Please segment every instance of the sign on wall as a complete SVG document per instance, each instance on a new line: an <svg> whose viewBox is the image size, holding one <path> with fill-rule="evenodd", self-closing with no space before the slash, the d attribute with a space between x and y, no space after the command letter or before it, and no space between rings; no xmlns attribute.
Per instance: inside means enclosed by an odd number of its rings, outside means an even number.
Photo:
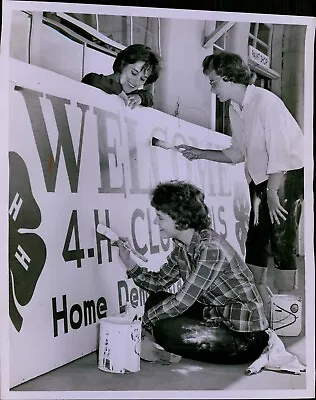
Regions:
<svg viewBox="0 0 316 400"><path fill-rule="evenodd" d="M266 68L270 68L270 58L265 54L261 52L253 46L249 45L248 48L249 58L258 64Z"/></svg>
<svg viewBox="0 0 316 400"><path fill-rule="evenodd" d="M121 306L128 300L135 306L143 306L147 295L127 278L125 269L118 256L118 249L110 246L109 241L96 233L96 227L100 222L110 227L120 235L128 236L135 249L149 259L147 265L150 270L159 270L172 246L171 240L160 239L158 226L154 224L155 213L150 204L150 192L158 182L173 179L188 180L203 189L213 222L214 229L221 234L243 255L249 209L248 193L242 165L232 166L202 160L190 162L177 152L150 146L152 136L175 144L186 143L202 147L225 148L230 144L230 138L155 110L143 108L132 110L126 108L119 97L107 95L99 90L45 70L12 60L11 71L9 153L9 201L10 369L11 387L58 367L95 350L97 346L98 320L106 316L118 314Z"/></svg>

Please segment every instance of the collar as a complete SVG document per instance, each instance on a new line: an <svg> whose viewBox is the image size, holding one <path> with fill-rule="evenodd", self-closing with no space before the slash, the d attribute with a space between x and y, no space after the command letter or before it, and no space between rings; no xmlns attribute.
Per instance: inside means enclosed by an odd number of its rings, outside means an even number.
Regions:
<svg viewBox="0 0 316 400"><path fill-rule="evenodd" d="M198 244L200 244L202 240L209 238L212 234L212 230L210 229L206 229L199 232L201 233L194 231L190 244L187 246L182 242L176 239L173 239L176 244L177 245L182 248L185 248L189 256L194 257L195 251L196 248Z"/></svg>
<svg viewBox="0 0 316 400"><path fill-rule="evenodd" d="M240 107L236 102L232 101L231 100L231 104L233 108L235 111L240 113L241 109L242 108L242 109L247 105L252 102L255 92L257 89L257 87L253 84L247 86L244 98L242 104L241 108Z"/></svg>

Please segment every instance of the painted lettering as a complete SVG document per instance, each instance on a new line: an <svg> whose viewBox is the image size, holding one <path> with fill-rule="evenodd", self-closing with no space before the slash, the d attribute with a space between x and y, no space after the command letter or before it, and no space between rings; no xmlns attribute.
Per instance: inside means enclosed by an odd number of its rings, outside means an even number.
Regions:
<svg viewBox="0 0 316 400"><path fill-rule="evenodd" d="M190 164L192 164L193 173L195 184L201 188L205 193L208 191L210 195L215 195L214 186L209 162L204 160L198 160ZM190 135L189 139L192 146L197 147L201 147L196 137L191 137Z"/></svg>
<svg viewBox="0 0 316 400"><path fill-rule="evenodd" d="M229 198L232 194L231 187L231 180L228 175L227 170L227 166L219 163L217 165L218 170L219 186L219 196L225 196L225 197L229 196Z"/></svg>
<svg viewBox="0 0 316 400"><path fill-rule="evenodd" d="M9 213L15 222L18 215L23 202L22 198L20 197L19 193L16 193L14 198L9 209Z"/></svg>
<svg viewBox="0 0 316 400"><path fill-rule="evenodd" d="M52 307L53 329L54 337L57 337L60 333L58 329L58 323L60 320L63 321L63 332L64 334L68 333L69 329L68 322L70 323L70 327L74 330L79 330L84 322L84 326L87 326L96 323L96 316L100 319L106 317L107 305L106 301L104 297L100 297L97 301L97 306L94 300L87 300L83 301L83 306L77 303L72 305L69 311L69 315L68 316L67 296L63 294L62 299L62 308L60 309L57 308L57 301L56 297L52 298Z"/></svg>
<svg viewBox="0 0 316 400"><path fill-rule="evenodd" d="M129 149L130 169L131 186L130 191L131 194L145 194L150 191L150 187L142 188L140 187L139 166L139 158L137 150L136 137L136 131L137 121L133 119L129 118L125 118L127 129L128 145Z"/></svg>
<svg viewBox="0 0 316 400"><path fill-rule="evenodd" d="M24 88L20 92L24 99L29 115L34 137L40 160L47 192L55 192L56 182L61 152L63 151L71 192L77 193L78 189L79 174L80 168L84 126L86 112L89 106L77 103L78 108L82 110L82 117L77 161L76 158L65 106L70 104L69 100L47 94L46 97L51 103L53 109L58 135L57 145L55 153L56 157L54 158L40 99L43 98L43 93Z"/></svg>
<svg viewBox="0 0 316 400"><path fill-rule="evenodd" d="M89 325L96 322L96 311L95 304L93 300L89 300L83 302L84 315L85 325L89 324Z"/></svg>
<svg viewBox="0 0 316 400"><path fill-rule="evenodd" d="M106 299L104 297L100 297L97 302L97 315L98 319L100 319L106 317L107 307Z"/></svg>
<svg viewBox="0 0 316 400"><path fill-rule="evenodd" d="M58 326L57 324L59 320L63 320L64 326L64 334L68 333L68 326L67 305L67 300L66 295L62 295L62 301L63 305L61 311L57 311L57 302L56 297L52 298L52 303L53 321L54 337L58 337Z"/></svg>
<svg viewBox="0 0 316 400"><path fill-rule="evenodd" d="M129 301L128 290L128 286L126 282L127 281L121 280L117 282L118 292L119 307L121 311L121 307L125 306L125 304ZM126 300L123 300L124 299Z"/></svg>
<svg viewBox="0 0 316 400"><path fill-rule="evenodd" d="M138 305L139 298L137 289L136 288L132 288L130 292L130 302L133 307L137 307Z"/></svg>
<svg viewBox="0 0 316 400"><path fill-rule="evenodd" d="M124 170L124 165L118 165L117 142L116 138L114 138L114 145L110 147L109 141L110 129L108 129L108 124L111 123L116 127L117 135L120 142L122 145L122 139L120 115L115 113L103 110L104 109L94 108L94 113L97 119L97 131L99 146L99 154L100 176L101 185L98 189L99 193L124 193L126 196L126 186ZM122 182L120 186L113 187L111 180L111 173L114 169L117 172L115 182L119 186L118 181ZM110 161L110 155L114 160L114 166Z"/></svg>
<svg viewBox="0 0 316 400"><path fill-rule="evenodd" d="M143 289L138 287L133 287L129 293L129 288L125 280L121 280L117 282L118 294L119 305L120 313L122 309L123 310L127 302L130 302L133 307L144 306L147 298L148 297L148 293Z"/></svg>
<svg viewBox="0 0 316 400"><path fill-rule="evenodd" d="M153 223L150 213L150 209L146 207L146 214L142 209L137 208L132 214L131 223L131 228L132 238L133 244L135 248L140 254L145 255L147 252L149 250L150 254L155 254L159 253L160 249L159 244L154 242L154 236L155 238L154 232L152 227ZM136 228L136 222L139 218L145 222L145 216L147 220L148 237L149 243L149 249L146 243L142 247L139 243L139 239L137 239ZM161 238L159 232L156 232L156 234L159 234L159 238L161 246L164 251L168 251L170 246L170 238L165 239ZM144 228L140 231L144 232Z"/></svg>
<svg viewBox="0 0 316 400"><path fill-rule="evenodd" d="M131 220L131 228L133 244L137 252L138 251L140 254L145 255L148 250L146 243L142 248L139 244L137 240L136 229L136 220L140 217L143 221L145 217L145 213L140 209L138 208L133 212Z"/></svg>
<svg viewBox="0 0 316 400"><path fill-rule="evenodd" d="M99 265L103 263L102 252L102 248L101 244L104 240L107 242L107 246L108 260L110 263L113 260L112 253L111 241L107 238L103 239L99 234L98 235L96 229L99 223L99 211L94 209L95 235L96 233L97 258L98 262ZM104 211L105 215L105 225L109 227L110 227L110 223L109 210L107 209Z"/></svg>
<svg viewBox="0 0 316 400"><path fill-rule="evenodd" d="M150 252L151 254L155 254L159 253L159 244L154 244L153 241L153 234L151 226L151 221L149 208L148 210L148 207L146 211L147 215L148 230L149 236Z"/></svg>
<svg viewBox="0 0 316 400"><path fill-rule="evenodd" d="M15 254L15 257L20 263L24 268L27 271L29 267L30 262L31 260L27 253L26 253L20 245L18 245L17 248L17 250Z"/></svg>
<svg viewBox="0 0 316 400"><path fill-rule="evenodd" d="M82 310L79 304L73 304L70 310L70 325L72 329L76 330L80 328L82 324L83 317ZM78 318L76 322L74 315L76 315L75 314L76 312Z"/></svg>

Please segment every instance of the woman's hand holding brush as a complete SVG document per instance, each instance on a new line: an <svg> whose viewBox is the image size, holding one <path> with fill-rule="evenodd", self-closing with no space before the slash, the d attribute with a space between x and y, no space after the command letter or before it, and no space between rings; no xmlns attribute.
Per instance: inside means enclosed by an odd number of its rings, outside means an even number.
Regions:
<svg viewBox="0 0 316 400"><path fill-rule="evenodd" d="M112 243L112 244L119 247L119 256L125 265L127 269L128 270L132 269L135 265L135 261L131 258L130 251L131 246L128 239L129 238L121 237L116 241Z"/></svg>
<svg viewBox="0 0 316 400"><path fill-rule="evenodd" d="M147 262L148 260L146 257L139 253L133 248L128 239L129 238L125 238L119 237L119 235L108 227L102 224L98 224L96 229L99 234L103 235L108 238L111 242L112 245L117 245L120 249L124 247L127 252L128 249L128 254L131 252L136 256L142 260L142 261Z"/></svg>
<svg viewBox="0 0 316 400"><path fill-rule="evenodd" d="M143 256L134 249L130 243L128 238L122 237L118 237L120 238L111 244L119 247L119 255L122 260L127 267L129 263L130 265L132 262L134 266L135 264L132 260L130 256L130 251L143 261L146 262L149 260L147 258ZM125 263L125 258L127 261L127 263Z"/></svg>

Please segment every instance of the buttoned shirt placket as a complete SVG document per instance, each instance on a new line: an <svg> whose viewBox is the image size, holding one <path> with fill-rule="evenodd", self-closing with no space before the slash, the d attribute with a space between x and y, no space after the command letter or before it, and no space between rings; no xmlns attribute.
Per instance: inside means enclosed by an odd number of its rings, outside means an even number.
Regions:
<svg viewBox="0 0 316 400"><path fill-rule="evenodd" d="M184 255L185 260L187 268L186 267L185 274L185 278L186 280L189 276L191 271L191 264L188 257L186 246L180 242L177 242L177 245L181 250ZM183 277L182 278L183 280Z"/></svg>
<svg viewBox="0 0 316 400"><path fill-rule="evenodd" d="M241 137L244 151L245 164L244 169L245 167L245 172L247 179L247 181L252 180L252 179L247 167L247 142L245 126L245 122L244 118L245 108L247 107L247 103L242 102L244 103L243 104L241 108L237 103L233 102L232 106L234 110L240 119L241 127Z"/></svg>

